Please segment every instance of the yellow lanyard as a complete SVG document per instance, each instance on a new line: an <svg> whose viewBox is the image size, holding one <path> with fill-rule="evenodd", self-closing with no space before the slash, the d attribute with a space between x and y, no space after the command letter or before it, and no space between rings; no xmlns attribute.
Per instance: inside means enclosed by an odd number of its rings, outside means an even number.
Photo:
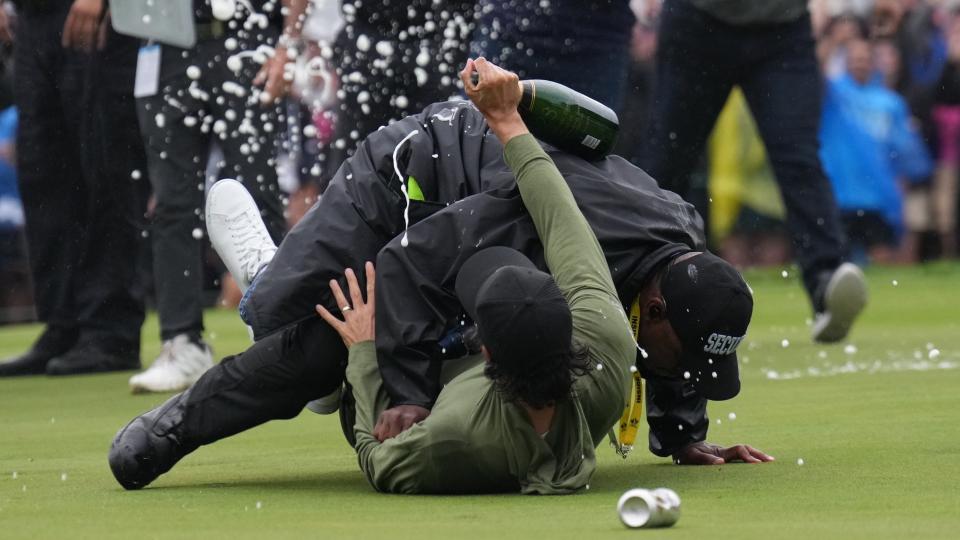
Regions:
<svg viewBox="0 0 960 540"><path fill-rule="evenodd" d="M610 441L619 455L625 459L633 448L639 428L640 422L643 415L644 381L635 366L631 366L632 377L629 397L619 423L619 437L615 437L612 430L609 435ZM641 311L638 295L631 307L629 320L635 343L639 338Z"/></svg>

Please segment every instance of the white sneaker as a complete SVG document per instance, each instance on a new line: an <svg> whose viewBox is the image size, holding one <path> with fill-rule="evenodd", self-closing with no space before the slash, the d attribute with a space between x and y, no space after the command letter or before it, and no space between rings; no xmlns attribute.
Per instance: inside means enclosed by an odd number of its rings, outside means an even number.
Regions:
<svg viewBox="0 0 960 540"><path fill-rule="evenodd" d="M265 226L256 203L241 183L231 179L224 179L215 183L208 191L206 198L206 211L205 218L209 239L229 272L235 279L242 292L246 292L255 276L273 257L277 249Z"/></svg>
<svg viewBox="0 0 960 540"><path fill-rule="evenodd" d="M812 330L813 341L824 343L830 343L839 341L845 338L849 332L855 319L864 308L867 302L867 290L864 276L860 268L851 263L842 263L830 276L825 286L823 300L823 312L816 315Z"/></svg>
<svg viewBox="0 0 960 540"><path fill-rule="evenodd" d="M132 393L165 392L179 392L187 389L209 369L213 366L212 352L207 345L199 346L191 341L184 333L164 342L161 353L148 369L132 377L129 382Z"/></svg>
<svg viewBox="0 0 960 540"><path fill-rule="evenodd" d="M269 235L255 202L241 183L231 179L224 179L215 183L208 191L206 198L206 226L211 243L230 273L236 281L242 292L246 292L255 276L273 257L277 249ZM332 414L339 409L342 387L330 394L309 403L306 408L318 414ZM253 342L252 327L247 327Z"/></svg>

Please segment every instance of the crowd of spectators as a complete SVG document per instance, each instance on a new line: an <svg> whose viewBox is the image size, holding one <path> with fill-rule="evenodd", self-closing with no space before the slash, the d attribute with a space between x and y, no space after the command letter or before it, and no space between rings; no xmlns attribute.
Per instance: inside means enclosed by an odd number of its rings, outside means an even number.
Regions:
<svg viewBox="0 0 960 540"><path fill-rule="evenodd" d="M957 149L959 138L955 101L951 103L950 81L959 53L960 5L955 2L906 1L902 2L879 1L872 4L848 2L826 2L814 12L819 34L819 53L826 82L821 155L842 209L854 256L879 263L911 262L931 256L954 257L957 249L956 222Z"/></svg>

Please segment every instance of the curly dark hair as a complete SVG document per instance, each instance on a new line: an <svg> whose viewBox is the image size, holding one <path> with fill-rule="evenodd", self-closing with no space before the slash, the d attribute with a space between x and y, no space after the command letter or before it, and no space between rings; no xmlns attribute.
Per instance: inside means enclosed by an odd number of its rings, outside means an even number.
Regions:
<svg viewBox="0 0 960 540"><path fill-rule="evenodd" d="M521 401L536 409L541 409L573 396L573 379L589 372L592 367L587 346L574 340L568 353L546 357L510 359L505 361L492 358L487 363L484 371L485 375L493 381L495 389L509 402Z"/></svg>

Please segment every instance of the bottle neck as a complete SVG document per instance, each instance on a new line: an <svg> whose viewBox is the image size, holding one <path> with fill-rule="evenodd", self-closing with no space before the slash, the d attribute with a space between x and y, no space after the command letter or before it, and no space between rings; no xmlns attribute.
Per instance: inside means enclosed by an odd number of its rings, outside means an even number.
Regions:
<svg viewBox="0 0 960 540"><path fill-rule="evenodd" d="M529 111L533 108L536 97L536 88L535 81L531 80L522 80L518 82L521 93L521 99L518 108L522 111Z"/></svg>

